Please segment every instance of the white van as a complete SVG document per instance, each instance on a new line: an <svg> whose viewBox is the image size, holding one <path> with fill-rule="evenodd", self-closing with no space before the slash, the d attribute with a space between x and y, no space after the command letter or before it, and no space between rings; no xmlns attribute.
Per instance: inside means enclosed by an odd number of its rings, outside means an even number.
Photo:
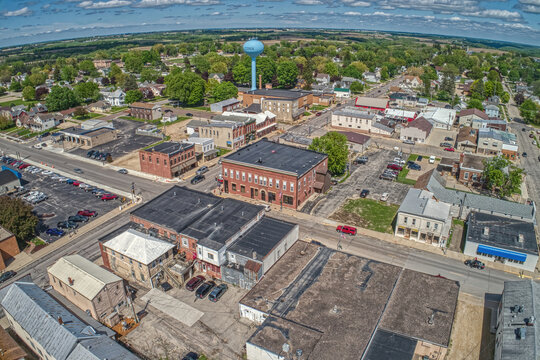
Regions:
<svg viewBox="0 0 540 360"><path fill-rule="evenodd" d="M436 158L433 154L431 157L430 155L429 162L431 164L435 163Z"/></svg>

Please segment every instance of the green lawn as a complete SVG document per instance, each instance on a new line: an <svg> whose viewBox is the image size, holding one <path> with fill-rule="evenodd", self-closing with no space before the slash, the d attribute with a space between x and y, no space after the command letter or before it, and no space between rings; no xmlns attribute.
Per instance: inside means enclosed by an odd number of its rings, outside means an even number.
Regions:
<svg viewBox="0 0 540 360"><path fill-rule="evenodd" d="M392 223L399 207L398 205L389 204L370 199L361 198L359 199L349 200L339 212L342 213L352 215L353 224L362 227L372 230L385 233L392 233Z"/></svg>
<svg viewBox="0 0 540 360"><path fill-rule="evenodd" d="M408 159L407 161L415 161L417 160L419 155L415 154L411 154Z"/></svg>
<svg viewBox="0 0 540 360"><path fill-rule="evenodd" d="M310 108L310 110L316 111L320 111L325 109L329 106L319 105L312 105Z"/></svg>
<svg viewBox="0 0 540 360"><path fill-rule="evenodd" d="M127 109L129 107L127 106L120 106L122 107L113 106L111 109L110 113L117 113Z"/></svg>
<svg viewBox="0 0 540 360"><path fill-rule="evenodd" d="M231 149L222 148L218 148L218 156L222 156L232 151Z"/></svg>
<svg viewBox="0 0 540 360"><path fill-rule="evenodd" d="M41 239L37 237L34 238L30 241L36 245L46 245L47 243Z"/></svg>
<svg viewBox="0 0 540 360"><path fill-rule="evenodd" d="M401 171L400 171L396 179L397 182L409 185L414 185L416 184L416 180L411 179L407 179L406 177L409 171L409 169L405 168Z"/></svg>
<svg viewBox="0 0 540 360"><path fill-rule="evenodd" d="M200 107L183 107L183 109L191 109L195 110L204 111L211 112L210 107L198 106Z"/></svg>
<svg viewBox="0 0 540 360"><path fill-rule="evenodd" d="M22 99L18 99L16 100L12 100L0 103L0 106L11 106L12 104L15 106L20 105L24 105L33 104L37 102L35 101L25 101Z"/></svg>
<svg viewBox="0 0 540 360"><path fill-rule="evenodd" d="M311 113L306 111L306 112L303 113L303 116L308 116L313 115Z"/></svg>
<svg viewBox="0 0 540 360"><path fill-rule="evenodd" d="M99 117L103 116L102 114L94 113L87 113L87 114L80 116L74 116L73 119L80 120L85 120Z"/></svg>

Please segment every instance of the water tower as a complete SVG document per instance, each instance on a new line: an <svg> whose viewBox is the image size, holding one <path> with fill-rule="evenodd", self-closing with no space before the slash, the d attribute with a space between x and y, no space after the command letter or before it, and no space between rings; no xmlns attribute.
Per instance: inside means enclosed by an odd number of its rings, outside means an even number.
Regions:
<svg viewBox="0 0 540 360"><path fill-rule="evenodd" d="M251 90L256 90L257 86L256 85L256 60L257 56L263 52L264 48L263 43L255 39L251 39L244 44L243 48L245 53L250 57L252 61L251 68L252 73L251 76Z"/></svg>

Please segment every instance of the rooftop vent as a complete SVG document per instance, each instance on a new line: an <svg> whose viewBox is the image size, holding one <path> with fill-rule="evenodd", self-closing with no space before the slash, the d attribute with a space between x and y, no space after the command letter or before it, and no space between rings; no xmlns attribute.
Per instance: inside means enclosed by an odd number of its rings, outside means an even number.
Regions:
<svg viewBox="0 0 540 360"><path fill-rule="evenodd" d="M516 339L519 340L525 340L526 336L526 328L522 327L515 329Z"/></svg>
<svg viewBox="0 0 540 360"><path fill-rule="evenodd" d="M483 231L483 235L489 236L489 227L484 227Z"/></svg>
<svg viewBox="0 0 540 360"><path fill-rule="evenodd" d="M256 260L257 258L257 252L254 250L252 250L252 258Z"/></svg>
<svg viewBox="0 0 540 360"><path fill-rule="evenodd" d="M74 280L70 277L68 277L68 281L70 286L73 286L74 282Z"/></svg>
<svg viewBox="0 0 540 360"><path fill-rule="evenodd" d="M427 323L430 325L433 325L434 323L434 314L435 316L434 312L433 315L432 313L428 319Z"/></svg>
<svg viewBox="0 0 540 360"><path fill-rule="evenodd" d="M59 324L62 325L64 324L63 320L61 316L57 316L59 317L57 319Z"/></svg>
<svg viewBox="0 0 540 360"><path fill-rule="evenodd" d="M526 319L525 320L526 324L529 326L534 326L535 322L535 318L534 315L531 315L531 317Z"/></svg>
<svg viewBox="0 0 540 360"><path fill-rule="evenodd" d="M524 243L524 235L520 233L519 235L518 233L518 242L520 243Z"/></svg>

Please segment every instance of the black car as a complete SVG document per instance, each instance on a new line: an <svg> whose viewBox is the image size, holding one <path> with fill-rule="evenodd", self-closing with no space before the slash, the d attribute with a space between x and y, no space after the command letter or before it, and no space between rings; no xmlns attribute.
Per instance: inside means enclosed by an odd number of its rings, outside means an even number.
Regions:
<svg viewBox="0 0 540 360"><path fill-rule="evenodd" d="M184 115L191 117L194 115L191 113L187 113Z"/></svg>
<svg viewBox="0 0 540 360"><path fill-rule="evenodd" d="M98 151L95 151L91 156L91 158L96 159L98 159L101 155L102 154Z"/></svg>
<svg viewBox="0 0 540 360"><path fill-rule="evenodd" d="M451 137L445 137L444 140L447 141L453 141L453 138Z"/></svg>
<svg viewBox="0 0 540 360"><path fill-rule="evenodd" d="M68 221L73 222L86 222L88 221L88 217L80 215L76 215L74 216L70 216L68 217Z"/></svg>
<svg viewBox="0 0 540 360"><path fill-rule="evenodd" d="M95 150L91 150L89 151L88 151L86 155L87 157L91 157L96 151Z"/></svg>
<svg viewBox="0 0 540 360"><path fill-rule="evenodd" d="M440 142L440 147L443 147L447 148L452 147L452 144L451 144L447 142L442 142L441 144Z"/></svg>
<svg viewBox="0 0 540 360"><path fill-rule="evenodd" d="M75 172L79 174L82 174L83 172L84 171L79 168L75 168L74 171Z"/></svg>
<svg viewBox="0 0 540 360"><path fill-rule="evenodd" d="M165 282L160 285L161 288L164 292L168 292L167 291L172 289L172 286L167 282Z"/></svg>
<svg viewBox="0 0 540 360"><path fill-rule="evenodd" d="M370 191L366 189L363 189L360 194L361 199L362 198L366 198L367 195L369 195Z"/></svg>
<svg viewBox="0 0 540 360"><path fill-rule="evenodd" d="M197 360L199 357L198 353L190 352L189 353L185 355L182 359L183 360Z"/></svg>
<svg viewBox="0 0 540 360"><path fill-rule="evenodd" d="M196 297L202 299L216 286L215 282L211 281L208 281L204 283L196 290Z"/></svg>
<svg viewBox="0 0 540 360"><path fill-rule="evenodd" d="M2 283L15 276L16 274L16 272L9 270L0 275L0 283Z"/></svg>
<svg viewBox="0 0 540 360"><path fill-rule="evenodd" d="M58 222L57 225L58 228L68 229L73 228L77 228L78 226L78 224L74 222L70 221L60 221L62 222Z"/></svg>
<svg viewBox="0 0 540 360"><path fill-rule="evenodd" d="M420 161L418 162L422 161L423 157L422 156L418 156L417 161Z"/></svg>
<svg viewBox="0 0 540 360"><path fill-rule="evenodd" d="M205 178L205 176L203 175L197 175L191 180L191 184L196 184L204 180Z"/></svg>
<svg viewBox="0 0 540 360"><path fill-rule="evenodd" d="M227 290L228 288L229 287L225 284L220 284L212 290L210 294L208 295L208 299L213 302L217 302L223 295Z"/></svg>
<svg viewBox="0 0 540 360"><path fill-rule="evenodd" d="M465 265L469 266L470 267L479 269L483 269L485 268L485 264L477 259L471 260L470 259L465 261Z"/></svg>
<svg viewBox="0 0 540 360"><path fill-rule="evenodd" d="M413 162L414 163L408 164L408 168L412 170L421 170L421 166Z"/></svg>
<svg viewBox="0 0 540 360"><path fill-rule="evenodd" d="M527 157L527 153L525 152L523 152L522 155L522 157Z"/></svg>

